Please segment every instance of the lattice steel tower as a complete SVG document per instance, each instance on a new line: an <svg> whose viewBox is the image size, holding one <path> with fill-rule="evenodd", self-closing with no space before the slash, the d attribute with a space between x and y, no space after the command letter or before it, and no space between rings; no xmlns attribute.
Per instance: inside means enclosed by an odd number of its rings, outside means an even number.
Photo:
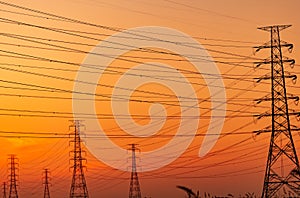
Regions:
<svg viewBox="0 0 300 198"><path fill-rule="evenodd" d="M258 81L266 79L271 79L271 97L267 96L258 100L258 102L265 101L272 101L272 107L271 112L266 112L259 117L268 116L272 118L272 125L262 130L256 132L258 133L267 132L271 132L271 137L264 181L262 196L263 198L280 197L300 197L300 184L299 163L295 147L292 136L292 131L298 131L299 129L290 124L290 120L289 116L300 113L290 112L288 106L288 99L299 100L299 97L286 94L286 87L285 78L292 78L294 81L297 77L284 71L284 67L285 63L289 63L292 67L296 61L283 56L282 52L282 48L288 48L291 53L293 45L285 42L280 39L280 31L281 31L291 26L292 25L277 25L275 26L270 26L258 28L258 29L266 31L271 34L271 40L263 45L256 48L256 51L266 48L271 48L271 54L270 58L258 63L258 66L265 64L271 64L271 75L266 75L258 79Z"/></svg>
<svg viewBox="0 0 300 198"><path fill-rule="evenodd" d="M6 198L6 191L7 185L6 187L6 182L3 182L3 198Z"/></svg>
<svg viewBox="0 0 300 198"><path fill-rule="evenodd" d="M136 149L136 144L130 144L131 148L130 149L132 154L131 159L132 157L132 165L131 178L130 183L129 198L142 198L141 193L140 186L138 178L137 170L136 165L136 153L137 147Z"/></svg>
<svg viewBox="0 0 300 198"><path fill-rule="evenodd" d="M49 185L50 184L49 181L49 171L48 169L44 169L43 186L44 184L44 198L50 198L50 194Z"/></svg>
<svg viewBox="0 0 300 198"><path fill-rule="evenodd" d="M18 163L16 161L18 160L15 155L10 155L9 160L9 171L10 169L9 178L9 198L18 198L17 185L17 173L16 173L18 169Z"/></svg>
<svg viewBox="0 0 300 198"><path fill-rule="evenodd" d="M82 157L83 149L82 151L80 135L80 129L84 126L82 125L80 120L75 120L71 126L70 124L70 128L74 128L73 129L74 140L70 142L73 143L73 151L72 149L73 154L73 158L71 159L73 162L73 167L71 167L73 170L72 182L70 190L70 198L88 198L88 192L85 178L83 168L84 168L83 163L86 159Z"/></svg>

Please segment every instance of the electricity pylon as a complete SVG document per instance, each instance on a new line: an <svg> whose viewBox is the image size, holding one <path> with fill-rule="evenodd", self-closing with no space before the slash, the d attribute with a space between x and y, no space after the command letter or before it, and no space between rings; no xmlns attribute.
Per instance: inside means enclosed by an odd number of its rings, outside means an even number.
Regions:
<svg viewBox="0 0 300 198"><path fill-rule="evenodd" d="M7 185L6 187L6 182L3 182L3 198L6 198L6 191Z"/></svg>
<svg viewBox="0 0 300 198"><path fill-rule="evenodd" d="M299 163L291 131L299 131L298 128L290 124L290 115L298 115L299 113L289 111L288 104L288 99L299 100L299 97L286 94L286 86L285 79L288 78L296 79L296 76L288 73L284 71L284 67L285 63L289 63L292 67L296 61L283 56L282 52L282 48L288 48L291 53L293 45L283 41L280 38L280 31L281 31L291 26L292 25L276 25L274 26L270 26L258 28L258 29L269 32L271 35L271 40L263 45L256 48L256 51L267 48L271 49L271 57L261 62L257 62L257 66L264 64L269 64L271 67L271 75L266 75L258 79L258 81L269 79L271 79L271 97L267 96L257 100L257 102L268 101L272 101L272 107L271 111L258 116L261 117L267 116L272 118L272 125L260 131L256 131L258 134L264 132L271 132L271 137L264 181L262 196L263 198L278 197L282 197L286 196L291 197L300 197L300 174Z"/></svg>
<svg viewBox="0 0 300 198"><path fill-rule="evenodd" d="M18 160L15 155L10 155L9 160L9 171L10 169L9 178L9 198L18 198L17 185L17 175L16 171L18 170L17 165L18 167L18 163L16 161Z"/></svg>
<svg viewBox="0 0 300 198"><path fill-rule="evenodd" d="M88 198L88 192L85 178L83 169L84 167L82 162L86 160L82 157L82 151L83 153L81 146L80 131L81 127L83 127L80 120L74 120L72 125L70 125L70 128L73 128L74 134L73 132L74 137L74 141L70 141L73 143L73 148L72 152L73 154L73 158L71 159L73 162L73 168L72 166L73 172L72 181L70 191L70 198Z"/></svg>
<svg viewBox="0 0 300 198"><path fill-rule="evenodd" d="M43 180L44 190L44 198L50 198L50 194L49 185L50 184L49 181L49 171L48 169L44 169L44 176L43 178L44 182Z"/></svg>
<svg viewBox="0 0 300 198"><path fill-rule="evenodd" d="M136 165L136 153L135 153L137 149L136 146L136 144L130 144L131 148L130 149L132 154L131 158L132 163L131 178L130 183L129 198L140 198L142 197L141 194L140 186L138 178L137 170Z"/></svg>

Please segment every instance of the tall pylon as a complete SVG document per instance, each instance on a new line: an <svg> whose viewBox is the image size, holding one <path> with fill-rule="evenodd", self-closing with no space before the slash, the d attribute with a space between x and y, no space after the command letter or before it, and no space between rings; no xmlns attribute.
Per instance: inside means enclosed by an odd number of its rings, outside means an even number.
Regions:
<svg viewBox="0 0 300 198"><path fill-rule="evenodd" d="M50 198L50 194L49 185L50 184L49 181L49 171L48 169L44 169L43 183L44 187L44 198Z"/></svg>
<svg viewBox="0 0 300 198"><path fill-rule="evenodd" d="M6 193L7 195L6 191L7 187L6 182L3 182L3 197L1 198L6 198Z"/></svg>
<svg viewBox="0 0 300 198"><path fill-rule="evenodd" d="M271 112L267 112L259 115L259 118L266 116L272 118L272 125L262 130L256 132L258 133L271 132L271 138L270 142L263 188L262 195L263 198L279 197L300 197L300 174L299 163L291 131L300 131L297 127L291 125L289 116L298 114L300 113L290 112L288 106L288 100L290 99L299 100L299 97L292 95L288 95L286 91L286 84L285 79L288 78L296 79L296 76L284 71L284 64L289 63L292 67L296 61L283 56L282 52L282 48L288 48L291 53L293 45L283 41L280 38L280 32L285 29L290 27L292 25L273 25L275 26L270 26L258 28L258 29L269 32L271 35L271 40L263 45L256 48L256 51L267 48L271 49L271 57L261 62L257 62L257 66L264 64L269 64L271 67L271 75L266 75L258 79L258 81L262 80L271 79L271 97L270 95L257 100L257 102L268 101L272 102Z"/></svg>
<svg viewBox="0 0 300 198"><path fill-rule="evenodd" d="M83 122L79 120L74 120L70 126L70 128L74 128L73 129L74 140L70 141L73 145L73 151L72 149L73 157L70 159L73 161L73 165L71 168L73 169L73 173L71 186L70 191L70 198L88 198L88 191L84 174L83 167L84 169L83 163L86 159L82 157L82 153L83 151L81 145L80 133L80 129L84 126L81 122Z"/></svg>
<svg viewBox="0 0 300 198"><path fill-rule="evenodd" d="M18 169L18 165L16 156L12 154L12 155L9 156L9 171L10 169L9 176L9 198L18 198L17 185L17 173L16 173Z"/></svg>
<svg viewBox="0 0 300 198"><path fill-rule="evenodd" d="M136 149L136 144L130 144L131 148L130 148L132 155L131 154L131 159L132 163L130 164L132 165L131 168L132 168L131 173L130 187L129 194L129 198L142 198L141 193L140 186L138 178L137 170L136 165L136 153L137 147Z"/></svg>

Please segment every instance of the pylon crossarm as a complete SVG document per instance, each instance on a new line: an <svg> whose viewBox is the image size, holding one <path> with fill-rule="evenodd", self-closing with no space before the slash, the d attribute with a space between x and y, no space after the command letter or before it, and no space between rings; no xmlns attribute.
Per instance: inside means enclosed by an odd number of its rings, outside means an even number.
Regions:
<svg viewBox="0 0 300 198"><path fill-rule="evenodd" d="M254 115L254 117L262 118L263 117L271 117L272 115L277 116L283 116L287 115L284 113L270 114L272 113L264 112L266 113ZM300 112L290 112L287 114L292 115L300 116Z"/></svg>
<svg viewBox="0 0 300 198"><path fill-rule="evenodd" d="M274 63L272 64L276 63L274 64L280 64L280 62L277 62L269 59L265 59L265 60L258 62L254 62L256 68L261 66L262 65ZM282 59L281 62L284 63L290 63L288 64L293 65L295 64L295 60L293 59L289 59L285 57L285 59Z"/></svg>
<svg viewBox="0 0 300 198"><path fill-rule="evenodd" d="M271 41L269 41L259 46L256 46L252 47L256 50L254 51L257 52L261 50L261 49L270 48L271 44Z"/></svg>

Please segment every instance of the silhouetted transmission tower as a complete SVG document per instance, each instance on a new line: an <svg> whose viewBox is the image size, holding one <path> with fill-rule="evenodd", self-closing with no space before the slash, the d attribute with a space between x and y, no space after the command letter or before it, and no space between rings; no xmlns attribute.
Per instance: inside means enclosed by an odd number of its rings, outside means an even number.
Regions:
<svg viewBox="0 0 300 198"><path fill-rule="evenodd" d="M280 31L281 31L291 26L292 25L277 25L275 26L270 26L257 28L271 33L271 40L263 45L256 48L256 51L266 48L271 48L271 54L270 58L258 63L257 66L264 64L271 64L271 75L266 75L258 79L258 81L266 79L271 79L271 97L267 96L257 100L257 102L268 101L272 101L272 108L271 112L267 112L259 116L260 117L268 116L272 118L272 125L263 130L257 131L257 134L265 132L271 132L271 137L265 175L262 196L263 198L280 197L288 196L289 197L300 197L300 184L299 163L292 136L292 131L299 131L298 128L290 124L290 115L298 115L299 113L289 111L287 99L299 100L299 97L291 95L287 95L286 88L285 78L292 78L294 81L297 77L284 71L284 63L288 63L293 67L295 60L287 58L282 55L282 47L288 48L291 53L293 45L285 42L280 39Z"/></svg>
<svg viewBox="0 0 300 198"><path fill-rule="evenodd" d="M17 159L15 156L16 155L10 155L9 160L10 161L9 164L10 173L9 176L9 198L18 198L17 185L17 174L16 172L18 168L16 167L18 166Z"/></svg>
<svg viewBox="0 0 300 198"><path fill-rule="evenodd" d="M49 181L49 171L48 169L44 169L44 178L43 176L44 182L43 180L44 188L44 198L50 198L50 194L49 185L50 184Z"/></svg>
<svg viewBox="0 0 300 198"><path fill-rule="evenodd" d="M140 186L138 178L137 170L136 165L136 153L135 153L137 149L136 146L136 144L130 144L131 147L130 151L131 149L132 157L131 155L132 161L132 167L131 176L130 185L129 198L140 198L142 197L141 194Z"/></svg>
<svg viewBox="0 0 300 198"><path fill-rule="evenodd" d="M74 129L74 140L70 142L74 143L73 148L73 158L70 160L73 160L73 171L72 182L70 192L70 198L88 198L88 192L85 178L83 168L84 167L82 163L85 159L82 156L82 152L80 134L80 130L83 126L79 120L74 120L76 121L71 121L74 123L69 127Z"/></svg>
<svg viewBox="0 0 300 198"><path fill-rule="evenodd" d="M1 198L6 198L6 191L7 185L6 187L6 182L3 182L3 197Z"/></svg>

